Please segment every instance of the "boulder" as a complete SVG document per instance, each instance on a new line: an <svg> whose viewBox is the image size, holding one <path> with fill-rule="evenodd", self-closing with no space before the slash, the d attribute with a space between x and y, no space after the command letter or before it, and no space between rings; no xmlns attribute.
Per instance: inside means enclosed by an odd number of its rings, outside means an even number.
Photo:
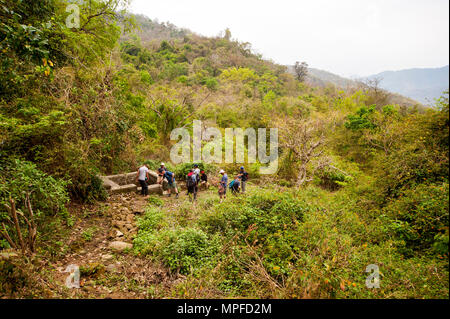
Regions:
<svg viewBox="0 0 450 319"><path fill-rule="evenodd" d="M134 246L132 244L120 241L114 241L109 244L109 247L112 249L120 252L125 250L126 249L130 249Z"/></svg>

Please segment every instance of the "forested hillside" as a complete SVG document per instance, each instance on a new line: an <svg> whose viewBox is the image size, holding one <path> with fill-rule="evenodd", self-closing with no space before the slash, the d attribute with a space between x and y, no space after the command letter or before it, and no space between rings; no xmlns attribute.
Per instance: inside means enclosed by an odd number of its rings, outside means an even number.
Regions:
<svg viewBox="0 0 450 319"><path fill-rule="evenodd" d="M447 91L429 110L402 103L384 91L370 85L345 89L332 86L316 86L303 82L283 66L267 61L252 51L250 44L234 40L228 28L220 37L206 37L140 16L134 17L120 10L128 1L116 0L108 1L94 0L81 6L80 29L66 27L66 0L0 1L0 298L70 298L110 296L124 298L448 298L449 182L449 112ZM192 130L193 120L202 120L204 126L220 128L279 128L279 166L275 175L259 175L260 163L244 163L250 177L248 193L231 196L220 204L216 186L199 193L198 203L191 203L183 190L179 199L153 196L143 200L137 193L129 196L108 196L97 176L133 172L144 162L155 170L163 160L181 183L193 163L170 164L171 131L182 126ZM76 261L81 266L82 288L73 290L66 288L57 271ZM221 168L234 178L242 163L218 164L197 163L215 180ZM111 232L119 231L132 248L110 252L105 244L115 236ZM380 271L380 288L366 288L368 265L376 265ZM131 227L122 232L120 217Z"/></svg>

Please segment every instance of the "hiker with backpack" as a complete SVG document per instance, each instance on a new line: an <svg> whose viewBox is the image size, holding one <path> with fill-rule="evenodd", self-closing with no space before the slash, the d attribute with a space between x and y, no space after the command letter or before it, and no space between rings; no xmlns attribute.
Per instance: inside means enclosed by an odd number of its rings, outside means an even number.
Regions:
<svg viewBox="0 0 450 319"><path fill-rule="evenodd" d="M223 199L226 199L226 194L228 181L228 177L224 170L222 168L219 173L223 176L222 177L219 185L219 189L220 203L222 203Z"/></svg>
<svg viewBox="0 0 450 319"><path fill-rule="evenodd" d="M171 191L172 189L174 190L176 194L176 198L180 197L179 196L179 194L177 186L175 179L175 175L174 173L167 170L165 170L164 173L164 177L167 179L168 183L168 197L172 196L171 195Z"/></svg>
<svg viewBox="0 0 450 319"><path fill-rule="evenodd" d="M206 189L210 188L209 187L208 180L208 178L206 174L205 171L201 171L200 180L200 187L202 187Z"/></svg>
<svg viewBox="0 0 450 319"><path fill-rule="evenodd" d="M247 172L245 170L243 166L241 168L240 166L239 178L241 183L241 187L242 193L245 193L246 191L246 184L248 180L249 176Z"/></svg>
<svg viewBox="0 0 450 319"><path fill-rule="evenodd" d="M229 188L230 188L233 195L235 195L240 192L240 183L239 176L236 176L234 180L230 183Z"/></svg>
<svg viewBox="0 0 450 319"><path fill-rule="evenodd" d="M147 164L144 164L139 168L137 172L136 179L139 183L141 186L141 195L146 196L148 196L148 186L147 182L149 179L149 169Z"/></svg>
<svg viewBox="0 0 450 319"><path fill-rule="evenodd" d="M188 193L187 193L190 198L191 201L196 201L197 197L197 193L198 189L197 184L197 179L193 169L191 169L187 176L186 183L188 191ZM193 194L193 199L191 198L191 194Z"/></svg>

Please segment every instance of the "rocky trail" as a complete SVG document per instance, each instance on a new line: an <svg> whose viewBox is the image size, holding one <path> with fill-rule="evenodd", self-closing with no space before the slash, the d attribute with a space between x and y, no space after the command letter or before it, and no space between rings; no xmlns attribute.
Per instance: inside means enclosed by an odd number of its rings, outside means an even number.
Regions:
<svg viewBox="0 0 450 319"><path fill-rule="evenodd" d="M143 214L148 203L146 199L133 193L110 196L108 202L87 208L83 207L83 215L74 226L67 243L70 253L67 254L54 265L56 272L55 278L56 284L62 286L70 298L154 298L161 297L159 293L167 289L180 280L179 276L171 274L163 267L145 258L137 256L131 251L133 236L137 234L136 218ZM65 271L72 265L79 267L81 275L80 289L65 289L65 283L70 273ZM171 201L167 197L165 201Z"/></svg>

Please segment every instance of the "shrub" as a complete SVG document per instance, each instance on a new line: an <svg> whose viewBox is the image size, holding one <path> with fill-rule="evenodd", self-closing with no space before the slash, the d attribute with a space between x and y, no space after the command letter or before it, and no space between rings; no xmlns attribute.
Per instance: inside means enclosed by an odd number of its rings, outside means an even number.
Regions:
<svg viewBox="0 0 450 319"><path fill-rule="evenodd" d="M403 249L405 253L410 254L414 250L422 250L430 248L437 242L442 242L442 235L448 230L449 216L449 205L448 201L449 195L449 184L447 183L429 185L423 184L419 185L413 189L404 191L397 199L389 203L383 211L390 221L388 228L395 233L398 238L406 243L406 248Z"/></svg>
<svg viewBox="0 0 450 319"><path fill-rule="evenodd" d="M164 215L162 211L156 208L152 207L148 208L147 209L145 215L142 217L137 219L137 227L138 225L140 231L152 231L156 229L159 224L163 221L164 217Z"/></svg>
<svg viewBox="0 0 450 319"><path fill-rule="evenodd" d="M102 201L107 199L108 195L104 187L101 179L95 174L93 170L86 168L86 170L77 171L76 173L71 174L72 180L71 184L69 185L69 189L72 197L87 203L92 203L98 200Z"/></svg>
<svg viewBox="0 0 450 319"><path fill-rule="evenodd" d="M69 197L66 188L69 183L61 179L57 179L50 176L37 169L35 164L17 159L11 162L3 163L2 172L0 176L0 200L1 204L8 204L10 197L16 202L17 208L26 211L24 204L27 192L29 192L33 209L38 217L41 215L53 216L57 214L64 216L68 215L65 205L69 202Z"/></svg>
<svg viewBox="0 0 450 319"><path fill-rule="evenodd" d="M333 191L345 186L350 182L353 180L350 176L343 174L343 173L333 169L327 168L322 171L317 175L320 179L320 185L325 188Z"/></svg>
<svg viewBox="0 0 450 319"><path fill-rule="evenodd" d="M214 78L208 78L204 80L204 85L209 89L213 91L217 90L218 86L218 81Z"/></svg>
<svg viewBox="0 0 450 319"><path fill-rule="evenodd" d="M148 219L139 223L140 230L138 235L134 240L134 249L138 254L147 255L151 254L155 258L160 260L169 267L171 271L178 271L183 274L195 273L196 270L206 265L217 252L219 245L218 240L210 240L206 234L200 230L192 228L169 230L165 230L157 232L151 230L155 221L151 219Z"/></svg>
<svg viewBox="0 0 450 319"><path fill-rule="evenodd" d="M229 201L226 205L220 205L213 211L200 217L199 222L204 229L212 233L218 232L222 232L228 236L231 236L237 233L242 234L246 234L249 229L254 229L250 237L262 241L269 235L278 231L295 228L298 223L302 221L304 213L308 210L307 206L296 198L293 194L287 192L280 193L264 190L255 193L244 199L238 199L233 202Z"/></svg>
<svg viewBox="0 0 450 319"><path fill-rule="evenodd" d="M161 250L161 256L164 261L172 271L178 270L184 274L192 273L194 269L204 263L204 259L211 255L211 247L207 236L203 231L191 228L187 228L185 229L180 229L169 233L167 245Z"/></svg>

